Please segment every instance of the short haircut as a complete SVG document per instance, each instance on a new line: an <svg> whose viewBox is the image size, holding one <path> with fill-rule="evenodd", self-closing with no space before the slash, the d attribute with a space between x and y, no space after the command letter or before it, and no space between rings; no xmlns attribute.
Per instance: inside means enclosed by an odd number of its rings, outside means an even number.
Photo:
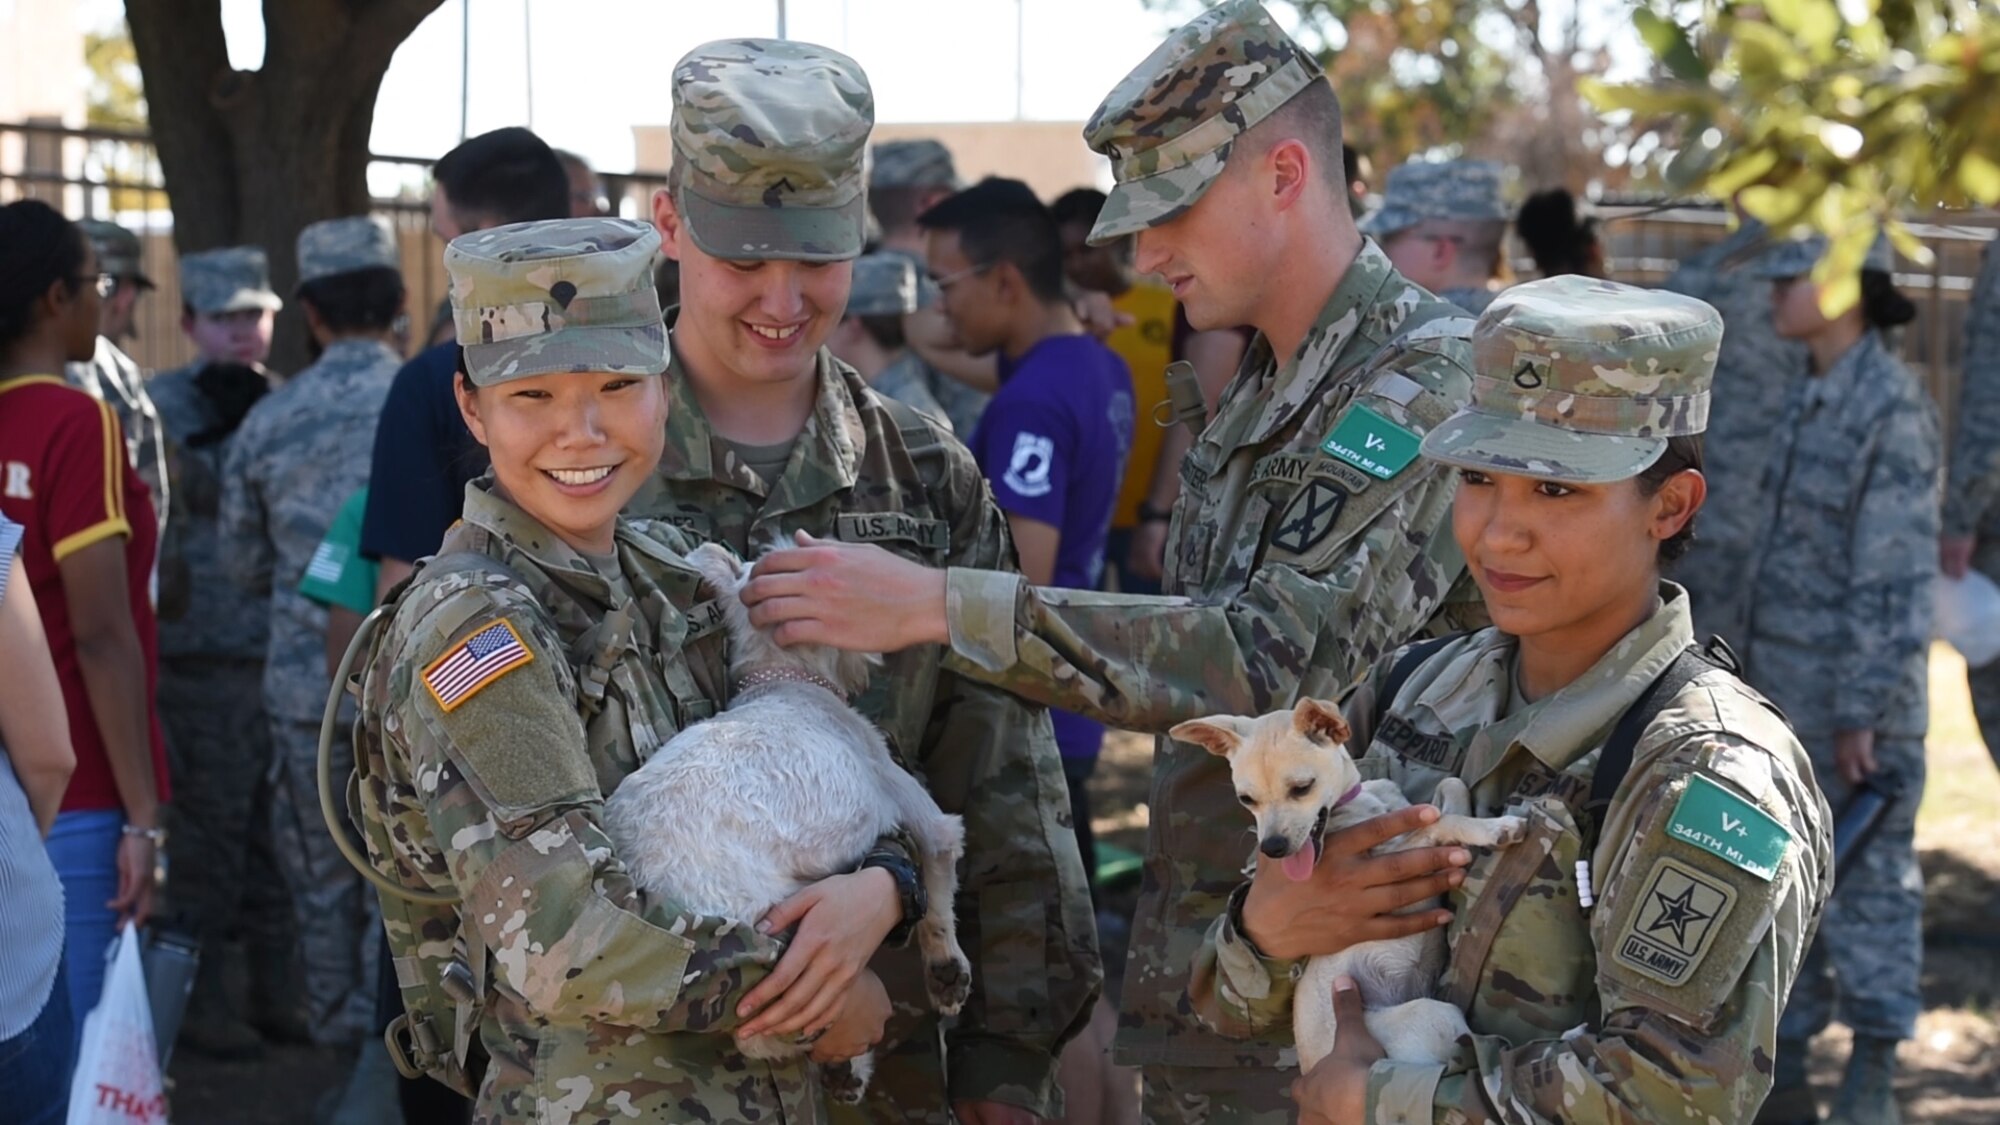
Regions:
<svg viewBox="0 0 2000 1125"><path fill-rule="evenodd" d="M335 332L380 332L389 329L403 308L405 289L401 275L396 269L377 267L334 274L300 284L298 299L312 306L327 328Z"/></svg>
<svg viewBox="0 0 2000 1125"><path fill-rule="evenodd" d="M434 179L444 190L453 210L474 213L502 224L569 217L568 175L554 150L532 132L522 127L505 127L466 140L439 159L433 169Z"/></svg>
<svg viewBox="0 0 2000 1125"><path fill-rule="evenodd" d="M1066 192L1050 205L1050 213L1059 227L1076 224L1094 226L1107 200L1106 194L1093 188L1079 187Z"/></svg>
<svg viewBox="0 0 2000 1125"><path fill-rule="evenodd" d="M1343 119L1338 97L1329 81L1323 77L1316 79L1243 135L1237 150L1261 157L1282 141L1295 138L1306 144L1319 165L1322 180L1344 199L1348 188L1346 149L1343 139Z"/></svg>
<svg viewBox="0 0 2000 1125"><path fill-rule="evenodd" d="M925 229L957 232L962 250L973 265L986 268L1006 261L1016 267L1037 299L1050 303L1064 299L1063 253L1058 228L1049 211L1026 184L1016 180L990 177L945 199L919 216L919 225Z"/></svg>
<svg viewBox="0 0 2000 1125"><path fill-rule="evenodd" d="M0 207L0 345L11 345L34 330L34 305L59 281L70 294L77 294L83 282L77 279L88 256L89 243L82 229L44 202L28 198Z"/></svg>

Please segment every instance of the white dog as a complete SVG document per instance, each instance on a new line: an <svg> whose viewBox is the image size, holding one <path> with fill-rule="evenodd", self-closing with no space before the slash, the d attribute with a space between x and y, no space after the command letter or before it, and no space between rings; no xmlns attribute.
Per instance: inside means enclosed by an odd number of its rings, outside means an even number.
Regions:
<svg viewBox="0 0 2000 1125"><path fill-rule="evenodd" d="M925 789L893 760L881 733L845 703L847 695L863 686L879 658L808 646L784 649L752 626L738 595L751 570L718 545L706 544L688 555L723 601L734 689L729 709L678 734L621 783L605 804L605 827L639 887L697 913L755 924L770 908L823 877L852 870L878 838L900 827L916 840L928 908L914 933L926 963L927 990L941 1013L956 1014L970 990L970 966L957 940L953 904L964 835L960 817L944 814ZM822 1075L831 1094L844 1101L858 1101L873 1064L864 1056ZM785 1058L807 1053L806 1044L760 1037L742 1044L752 1058Z"/></svg>
<svg viewBox="0 0 2000 1125"><path fill-rule="evenodd" d="M1410 805L1393 781L1363 781L1344 744L1352 733L1335 704L1307 699L1291 710L1258 717L1215 716L1176 725L1172 738L1200 746L1228 760L1239 801L1254 814L1259 851L1282 862L1283 875L1298 882L1311 878L1326 830L1344 828ZM1392 1060L1442 1063L1451 1057L1456 1039L1470 1033L1462 1012L1451 1004L1429 998L1446 958L1445 932L1435 929L1418 935L1358 944L1332 956L1312 957L1296 987L1293 1016L1300 1067L1306 1071L1330 1053L1335 1042L1334 981L1343 974L1355 979L1366 1011L1365 1024ZM1433 798L1442 815L1431 825L1376 846L1372 855L1436 845L1497 847L1517 843L1526 833L1521 817L1473 818L1468 789L1457 778L1446 778ZM1401 914L1436 907L1436 899L1405 907Z"/></svg>

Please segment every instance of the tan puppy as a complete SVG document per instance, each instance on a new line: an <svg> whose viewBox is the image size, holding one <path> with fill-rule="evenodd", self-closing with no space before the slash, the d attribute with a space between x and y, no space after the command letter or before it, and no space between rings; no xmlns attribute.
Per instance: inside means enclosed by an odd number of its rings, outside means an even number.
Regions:
<svg viewBox="0 0 2000 1125"><path fill-rule="evenodd" d="M1335 704L1306 698L1293 709L1256 718L1217 716L1181 723L1169 732L1174 739L1200 746L1228 760L1239 801L1254 815L1258 851L1280 862L1285 877L1299 882L1311 878L1326 830L1345 828L1410 805L1393 781L1364 781L1345 746L1352 732ZM1458 1037L1469 1033L1463 1013L1450 1004L1429 998L1446 959L1445 934L1437 928L1422 934L1355 945L1335 955L1311 958L1295 990L1294 1029L1301 1069L1309 1069L1331 1052L1335 1040L1334 981L1341 975L1354 977L1367 1010L1365 1022L1391 1060L1446 1062ZM1521 817L1474 818L1464 782L1452 777L1440 783L1433 800L1442 814L1434 824L1377 846L1373 854L1440 845L1495 847L1517 843L1526 833ZM1433 900L1407 906L1402 913L1436 908Z"/></svg>

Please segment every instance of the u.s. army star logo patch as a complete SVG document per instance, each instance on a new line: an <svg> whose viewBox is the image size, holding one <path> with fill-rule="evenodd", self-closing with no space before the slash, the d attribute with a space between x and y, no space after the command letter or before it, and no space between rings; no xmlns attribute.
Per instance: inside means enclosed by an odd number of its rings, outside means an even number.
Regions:
<svg viewBox="0 0 2000 1125"><path fill-rule="evenodd" d="M1670 985L1684 985L1701 962L1735 902L1735 890L1727 884L1664 856L1655 863L1641 898L1630 910L1629 919L1617 940L1614 955L1618 961L1640 973Z"/></svg>
<svg viewBox="0 0 2000 1125"><path fill-rule="evenodd" d="M1293 554L1302 554L1324 539L1333 526L1349 495L1344 489L1324 479L1314 478L1300 489L1281 516L1271 539L1272 546Z"/></svg>

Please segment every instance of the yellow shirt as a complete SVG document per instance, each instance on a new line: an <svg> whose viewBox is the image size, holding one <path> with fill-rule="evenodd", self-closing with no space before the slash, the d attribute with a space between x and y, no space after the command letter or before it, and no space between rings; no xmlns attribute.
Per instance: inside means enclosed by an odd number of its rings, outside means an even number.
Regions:
<svg viewBox="0 0 2000 1125"><path fill-rule="evenodd" d="M1111 525L1115 530L1135 527L1139 510L1150 490L1165 431L1154 421L1156 408L1168 399L1165 372L1172 359L1172 346L1177 305L1170 289L1155 282L1142 280L1112 302L1116 312L1132 316L1132 322L1115 330L1104 342L1126 362L1132 381L1136 421L1130 454Z"/></svg>

